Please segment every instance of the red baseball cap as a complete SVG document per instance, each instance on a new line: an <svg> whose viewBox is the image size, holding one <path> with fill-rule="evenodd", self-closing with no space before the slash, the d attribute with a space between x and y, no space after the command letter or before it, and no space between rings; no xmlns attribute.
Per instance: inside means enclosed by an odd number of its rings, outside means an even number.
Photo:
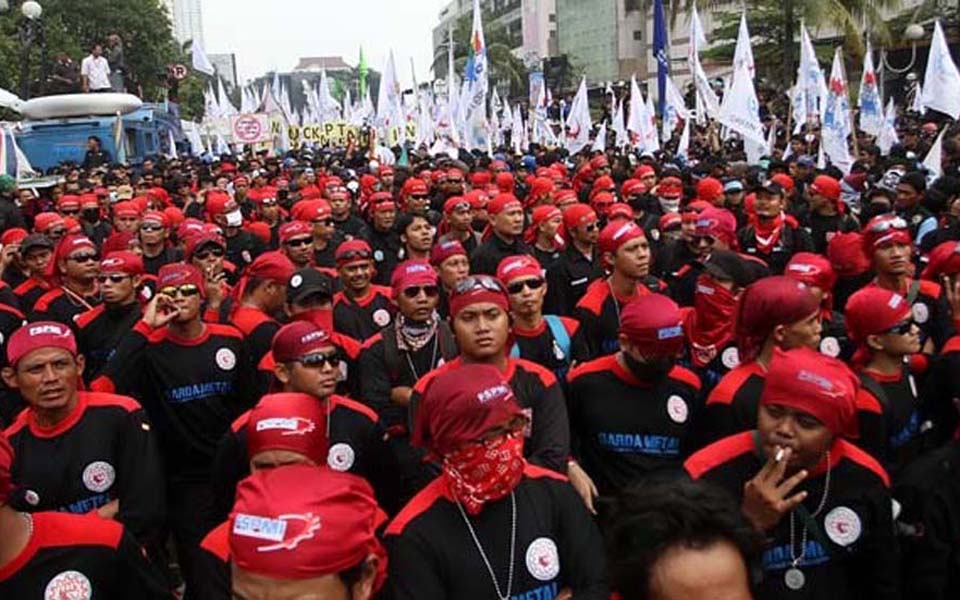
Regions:
<svg viewBox="0 0 960 600"><path fill-rule="evenodd" d="M64 227L65 225L62 215L52 212L44 212L36 215L34 222L34 231L38 233L47 233L52 229L58 227Z"/></svg>
<svg viewBox="0 0 960 600"><path fill-rule="evenodd" d="M261 452L273 450L285 450L303 455L318 465L325 465L329 446L329 438L327 432L327 415L320 400L308 394L300 393L278 393L263 396L250 412L246 430L248 458L252 458Z"/></svg>
<svg viewBox="0 0 960 600"><path fill-rule="evenodd" d="M395 296L404 290L410 287L423 286L436 286L438 282L437 274L434 268L425 260L407 260L397 265L392 273L391 284Z"/></svg>
<svg viewBox="0 0 960 600"><path fill-rule="evenodd" d="M832 291L837 279L837 275L829 261L823 255L806 252L800 252L792 256L785 269L784 275L798 280L810 286L815 286L827 293Z"/></svg>
<svg viewBox="0 0 960 600"><path fill-rule="evenodd" d="M134 252L125 250L108 253L103 259L100 264L100 271L102 274L113 273L121 273L129 275L142 275L144 271L144 266L142 258Z"/></svg>
<svg viewBox="0 0 960 600"><path fill-rule="evenodd" d="M4 246L20 243L28 236L28 232L24 228L15 227L4 231L0 238L0 243Z"/></svg>
<svg viewBox="0 0 960 600"><path fill-rule="evenodd" d="M483 364L461 364L442 372L431 380L424 391L416 416L411 441L414 446L426 448L433 454L442 457L470 442L479 438L490 430L524 414L518 405L513 391L503 374L495 366Z"/></svg>
<svg viewBox="0 0 960 600"><path fill-rule="evenodd" d="M875 286L869 286L859 290L847 300L845 311L846 328L852 341L863 343L869 335L877 335L885 332L910 317L912 313L910 304L898 293Z"/></svg>
<svg viewBox="0 0 960 600"><path fill-rule="evenodd" d="M365 480L354 475L308 465L289 465L257 472L238 484L237 497L230 518L229 544L231 560L236 568L279 580L298 580L316 578L337 573L358 565L372 554L380 559L381 570L374 584L375 592L384 581L387 556L375 533L386 520L386 516L377 504L371 487Z"/></svg>
<svg viewBox="0 0 960 600"><path fill-rule="evenodd" d="M203 277L200 271L195 266L184 263L171 263L162 266L159 270L157 288L162 289L169 286L179 286L188 284L192 284L197 286L200 292L201 296L205 296L205 289Z"/></svg>
<svg viewBox="0 0 960 600"><path fill-rule="evenodd" d="M641 353L648 356L676 356L683 348L684 339L683 322L679 306L672 299L660 294L651 294L638 297L626 304L621 313L619 333L625 336L640 348Z"/></svg>
<svg viewBox="0 0 960 600"><path fill-rule="evenodd" d="M332 214L330 206L326 200L317 198L319 199L302 200L293 205L291 212L292 219L308 222L329 218Z"/></svg>
<svg viewBox="0 0 960 600"><path fill-rule="evenodd" d="M334 346L329 332L309 321L301 321L297 320L281 327L274 336L271 347L274 358L277 363L283 363L292 361L296 359Z"/></svg>
<svg viewBox="0 0 960 600"><path fill-rule="evenodd" d="M857 437L857 412L856 397L860 387L856 375L841 361L824 355L811 349L804 347L785 351L776 349L768 369L760 398L760 405L777 404L793 408L811 415L837 436Z"/></svg>
<svg viewBox="0 0 960 600"><path fill-rule="evenodd" d="M810 191L823 196L831 201L836 202L840 201L841 189L839 181L827 175L818 175L810 185Z"/></svg>
<svg viewBox="0 0 960 600"><path fill-rule="evenodd" d="M696 188L698 199L714 204L720 199L724 197L723 183L718 179L711 177L706 177L698 182Z"/></svg>
<svg viewBox="0 0 960 600"><path fill-rule="evenodd" d="M46 348L60 348L68 351L71 355L76 356L77 352L77 344L73 333L69 327L59 322L47 321L29 323L15 330L11 335L7 343L6 351L8 364L13 367L23 358L35 350Z"/></svg>

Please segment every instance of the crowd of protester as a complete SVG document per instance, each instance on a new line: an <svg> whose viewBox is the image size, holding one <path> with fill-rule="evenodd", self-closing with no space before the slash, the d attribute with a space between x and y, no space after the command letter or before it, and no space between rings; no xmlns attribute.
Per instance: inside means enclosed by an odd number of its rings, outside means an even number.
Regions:
<svg viewBox="0 0 960 600"><path fill-rule="evenodd" d="M0 340L3 344L0 425L0 596L12 598L183 598L608 599L960 598L960 336L960 128L907 119L889 157L863 136L850 174L818 165L815 135L786 138L788 151L749 165L738 148L697 134L691 159L616 150L576 154L533 146L528 154L430 156L418 150L390 155L332 147L116 164L104 159L59 167L59 185L25 189L0 176ZM931 176L919 163L940 127L946 127L942 173Z"/></svg>

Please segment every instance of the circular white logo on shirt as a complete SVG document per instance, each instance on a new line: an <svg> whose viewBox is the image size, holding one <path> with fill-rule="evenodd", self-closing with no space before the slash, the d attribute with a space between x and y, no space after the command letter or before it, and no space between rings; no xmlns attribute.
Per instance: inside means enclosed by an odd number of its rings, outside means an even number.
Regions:
<svg viewBox="0 0 960 600"><path fill-rule="evenodd" d="M26 490L24 494L24 500L32 506L36 506L40 503L40 498L38 494L33 490Z"/></svg>
<svg viewBox="0 0 960 600"><path fill-rule="evenodd" d="M654 241L659 241L661 234L661 233L659 229L654 229L650 231L651 236Z"/></svg>
<svg viewBox="0 0 960 600"><path fill-rule="evenodd" d="M253 260L251 255L249 251L248 250L244 250L241 252L241 256L244 262L249 264Z"/></svg>
<svg viewBox="0 0 960 600"><path fill-rule="evenodd" d="M112 465L104 461L95 461L86 466L82 474L82 479L85 486L90 490L94 492L100 493L104 492L110 488L115 480L115 470Z"/></svg>
<svg viewBox="0 0 960 600"><path fill-rule="evenodd" d="M549 581L555 579L559 573L560 569L559 557L557 547L554 541L547 537L541 537L534 540L527 549L526 556L526 563L528 570L533 577L541 581Z"/></svg>
<svg viewBox="0 0 960 600"><path fill-rule="evenodd" d="M82 573L78 571L70 570L60 573L51 579L45 589L44 596L44 600L90 600L92 597L92 586L88 578Z"/></svg>
<svg viewBox="0 0 960 600"><path fill-rule="evenodd" d="M373 256L375 261L378 262L382 262L384 258L384 255L382 251L378 249L374 251Z"/></svg>
<svg viewBox="0 0 960 600"><path fill-rule="evenodd" d="M912 311L913 317L918 323L922 324L927 322L929 318L929 310L927 306L923 303L917 302L912 307Z"/></svg>
<svg viewBox="0 0 960 600"><path fill-rule="evenodd" d="M339 368L338 366L339 371L338 382L342 382L347 381L349 373L348 366L345 360L340 360L339 363Z"/></svg>
<svg viewBox="0 0 960 600"><path fill-rule="evenodd" d="M848 546L856 541L860 537L862 530L862 525L859 517L856 512L849 508L844 506L838 506L830 511L824 518L824 528L829 538L835 543L841 546Z"/></svg>
<svg viewBox="0 0 960 600"><path fill-rule="evenodd" d="M840 345L837 338L830 336L822 338L820 345L820 352L827 356L835 358L840 355Z"/></svg>
<svg viewBox="0 0 960 600"><path fill-rule="evenodd" d="M149 301L153 296L153 290L149 287L143 287L140 294L144 300Z"/></svg>
<svg viewBox="0 0 960 600"><path fill-rule="evenodd" d="M686 402L678 395L671 395L667 401L667 412L669 417L676 423L685 423L688 418L688 407Z"/></svg>
<svg viewBox="0 0 960 600"><path fill-rule="evenodd" d="M352 447L345 443L338 443L331 446L329 450L327 462L329 467L334 470L343 472L347 471L353 466L355 458L355 453Z"/></svg>
<svg viewBox="0 0 960 600"><path fill-rule="evenodd" d="M721 355L721 361L724 367L728 369L733 369L740 365L740 359L738 349L732 346L724 350Z"/></svg>
<svg viewBox="0 0 960 600"><path fill-rule="evenodd" d="M380 327L384 327L388 325L391 320L391 316L389 312L385 309L380 308L373 312L372 318L375 324Z"/></svg>
<svg viewBox="0 0 960 600"><path fill-rule="evenodd" d="M236 365L236 356L233 351L228 348L221 348L216 352L215 357L216 364L223 370L228 371L233 369Z"/></svg>
<svg viewBox="0 0 960 600"><path fill-rule="evenodd" d="M295 274L290 280L290 287L297 288L301 286L303 282L303 277L299 274Z"/></svg>

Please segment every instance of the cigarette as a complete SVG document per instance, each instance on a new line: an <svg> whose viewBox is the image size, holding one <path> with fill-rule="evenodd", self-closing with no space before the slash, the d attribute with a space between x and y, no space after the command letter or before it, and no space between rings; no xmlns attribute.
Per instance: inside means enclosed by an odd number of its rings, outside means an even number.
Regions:
<svg viewBox="0 0 960 600"><path fill-rule="evenodd" d="M779 448L775 456L775 462L780 462L783 458L785 452L783 448Z"/></svg>

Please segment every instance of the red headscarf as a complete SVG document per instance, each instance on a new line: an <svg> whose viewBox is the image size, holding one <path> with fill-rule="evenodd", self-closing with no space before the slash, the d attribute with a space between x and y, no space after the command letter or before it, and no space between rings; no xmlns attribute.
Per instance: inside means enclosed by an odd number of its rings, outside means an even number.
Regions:
<svg viewBox="0 0 960 600"><path fill-rule="evenodd" d="M755 360L764 343L778 325L788 325L809 316L818 309L818 302L802 282L783 276L774 276L761 279L747 287L740 297L736 312L735 331L742 364Z"/></svg>

